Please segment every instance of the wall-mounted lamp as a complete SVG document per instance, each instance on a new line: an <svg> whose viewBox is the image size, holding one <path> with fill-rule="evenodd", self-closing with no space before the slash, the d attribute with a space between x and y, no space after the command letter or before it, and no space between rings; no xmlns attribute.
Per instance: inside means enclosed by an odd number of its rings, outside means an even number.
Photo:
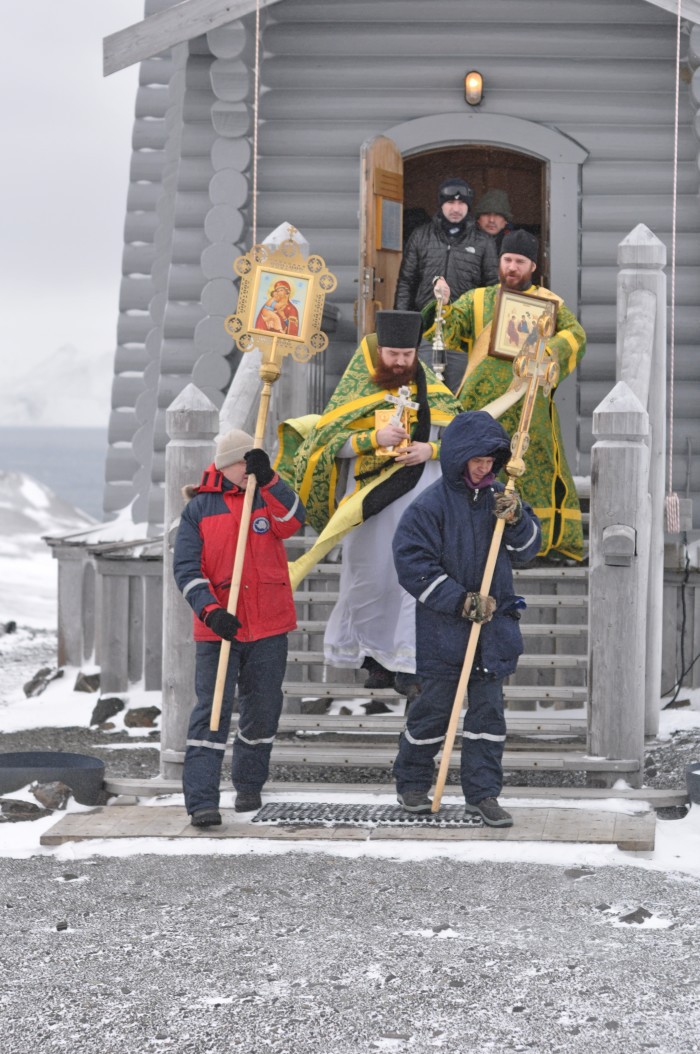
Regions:
<svg viewBox="0 0 700 1054"><path fill-rule="evenodd" d="M478 71L472 70L465 75L465 98L467 103L472 106L477 106L482 102L483 96L483 80L482 76Z"/></svg>

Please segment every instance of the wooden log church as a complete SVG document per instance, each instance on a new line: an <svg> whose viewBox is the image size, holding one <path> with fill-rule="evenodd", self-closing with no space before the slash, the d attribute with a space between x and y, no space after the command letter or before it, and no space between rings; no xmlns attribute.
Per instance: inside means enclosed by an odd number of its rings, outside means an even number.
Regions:
<svg viewBox="0 0 700 1054"><path fill-rule="evenodd" d="M152 688L160 684L161 551L157 539L163 534L168 407L192 384L220 409L241 358L222 325L237 303L233 261L283 223L294 224L339 280L323 316L331 347L307 371L308 410L321 410L363 332L371 331L376 308L392 305L401 252L401 221L437 211L437 186L446 176L461 175L481 194L494 187L507 190L516 222L538 232L541 245L540 276L580 318L589 340L581 368L556 392L569 461L586 492L597 431L608 419L600 407L619 381L629 303L623 273L651 267L656 308L642 318L650 331L649 356L669 356L646 404L657 446L647 441L656 470L656 561L663 580L642 603L667 611L653 626L664 647L651 680L656 698L678 680L680 659L696 654L700 632L700 595L683 559L700 526L700 200L700 0L643 0L206 0L145 0L144 20L104 40L105 75L140 64L126 217L104 500L105 516L133 524L139 547L73 538L56 547L63 579L64 611L80 606L82 628L70 630L64 618L64 662L97 653L109 690L122 691L141 676ZM549 682L536 670L523 689L557 685L580 706L586 697L586 580L580 579L578 616L566 619L577 660L569 669L551 662ZM664 536L659 518L669 480L682 500L682 534ZM484 89L476 104L465 98L465 76L479 71ZM378 218L382 208L399 226L384 234ZM543 597L555 595L549 583L532 583ZM679 594L691 591L681 624ZM167 746L174 764L179 748L175 740ZM698 683L698 663L685 683Z"/></svg>

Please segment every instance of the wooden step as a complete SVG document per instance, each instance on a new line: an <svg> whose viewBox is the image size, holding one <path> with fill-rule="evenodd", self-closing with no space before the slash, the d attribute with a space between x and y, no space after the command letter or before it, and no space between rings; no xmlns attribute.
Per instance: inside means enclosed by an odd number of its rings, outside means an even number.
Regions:
<svg viewBox="0 0 700 1054"><path fill-rule="evenodd" d="M570 595L530 594L524 598L529 608L556 609L567 608L586 609L588 605L588 598L586 594ZM307 591L297 590L294 594L294 599L297 604L320 603L333 605L337 602L339 595L336 589L327 591L311 590Z"/></svg>
<svg viewBox="0 0 700 1054"><path fill-rule="evenodd" d="M587 635L588 629L587 623L574 624L554 623L529 623L521 621L520 628L524 637L583 637ZM327 624L327 619L300 619L297 623L297 628L292 633L297 632L307 634L324 634Z"/></svg>
<svg viewBox="0 0 700 1054"><path fill-rule="evenodd" d="M541 566L535 568L513 569L514 582L518 583L522 582L543 581L555 583L574 583L587 582L588 574L588 568L565 568ZM339 576L342 566L342 561L330 561L324 560L314 565L305 578L333 578Z"/></svg>
<svg viewBox="0 0 700 1054"><path fill-rule="evenodd" d="M531 580L569 581L576 582L587 581L589 570L587 566L563 567L552 565L537 565L539 566L512 570L515 581Z"/></svg>
<svg viewBox="0 0 700 1054"><path fill-rule="evenodd" d="M550 654L525 654L520 656L518 663L518 667L554 668L558 669L587 668L588 660L586 655ZM288 652L287 663L298 665L325 665L324 653L320 651L293 650Z"/></svg>
<svg viewBox="0 0 700 1054"><path fill-rule="evenodd" d="M338 745L316 741L311 744L276 740L272 748L271 763L275 765L302 765L314 767L357 768L377 767L389 769L395 760L397 749L395 742L391 747L363 745ZM533 751L526 752L505 750L503 757L503 770L540 770L602 772L635 772L639 770L639 762L635 759L612 759L592 757L577 751ZM161 756L164 763L184 763L184 751L163 750ZM450 757L450 768L458 768L460 764L460 752L455 748ZM230 757L231 749L229 744L224 757ZM439 765L440 753L436 760Z"/></svg>
<svg viewBox="0 0 700 1054"><path fill-rule="evenodd" d="M309 550L318 540L318 535L314 534L297 533L291 537L284 540L284 548L301 549ZM325 555L329 556L336 552L340 553L340 545L337 545Z"/></svg>
<svg viewBox="0 0 700 1054"><path fill-rule="evenodd" d="M405 718L403 714L380 714L376 715L356 714L351 715L311 714L300 714L282 713L279 723L279 732L284 733L304 732L309 733L326 732L388 734L396 736L403 727ZM585 734L587 730L587 722L585 717L577 718L563 716L562 718L537 716L529 717L512 717L507 714L507 727L509 735L541 735L564 736ZM235 714L231 727L235 727L237 719Z"/></svg>
<svg viewBox="0 0 700 1054"><path fill-rule="evenodd" d="M687 804L688 797L686 788L614 788L562 787L534 787L505 785L499 797L510 799L579 800L590 801L616 799L648 802L656 808L678 807ZM363 793L367 795L393 793L393 783L323 783L311 781L289 781L269 780L262 794L279 794L292 801L305 794L338 795ZM147 778L110 777L107 773L104 784L107 793L130 799L182 793L182 784L180 779L157 777ZM228 774L221 782L221 791L231 791L231 786ZM459 789L447 784L445 795L459 794ZM116 802L114 808L120 807L123 802Z"/></svg>
<svg viewBox="0 0 700 1054"><path fill-rule="evenodd" d="M392 689L386 688L382 689L366 688L360 684L350 683L315 683L286 681L283 686L285 696L291 698L319 698L342 699L357 698L382 700L387 702L396 701L397 693ZM587 689L583 687L560 686L508 686L504 688L505 701L533 702L540 701L565 702L581 706L587 701Z"/></svg>

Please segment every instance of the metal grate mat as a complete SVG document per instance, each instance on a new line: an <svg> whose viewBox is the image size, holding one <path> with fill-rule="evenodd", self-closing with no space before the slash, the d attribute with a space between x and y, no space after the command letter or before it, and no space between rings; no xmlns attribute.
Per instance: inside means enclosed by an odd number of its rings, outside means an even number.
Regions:
<svg viewBox="0 0 700 1054"><path fill-rule="evenodd" d="M381 825L461 828L485 826L479 815L466 813L461 805L443 805L437 813L418 814L406 812L400 805L343 804L339 803L271 803L263 806L252 819L252 823L264 823L280 825L312 825L329 826L338 825L375 826Z"/></svg>

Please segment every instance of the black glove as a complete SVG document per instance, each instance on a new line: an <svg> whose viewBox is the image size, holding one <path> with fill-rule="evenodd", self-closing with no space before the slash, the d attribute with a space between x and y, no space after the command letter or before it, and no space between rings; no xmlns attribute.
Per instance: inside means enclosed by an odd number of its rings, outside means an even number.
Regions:
<svg viewBox="0 0 700 1054"><path fill-rule="evenodd" d="M231 614L222 607L216 607L202 615L202 622L216 634L223 639L230 641L235 640L237 631L241 628L241 623L236 616Z"/></svg>
<svg viewBox="0 0 700 1054"><path fill-rule="evenodd" d="M269 458L266 452L260 448L255 448L244 454L247 475L255 475L258 486L264 486L271 482L274 476L274 472L271 466Z"/></svg>

